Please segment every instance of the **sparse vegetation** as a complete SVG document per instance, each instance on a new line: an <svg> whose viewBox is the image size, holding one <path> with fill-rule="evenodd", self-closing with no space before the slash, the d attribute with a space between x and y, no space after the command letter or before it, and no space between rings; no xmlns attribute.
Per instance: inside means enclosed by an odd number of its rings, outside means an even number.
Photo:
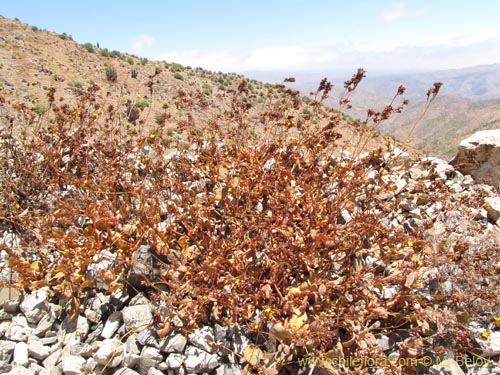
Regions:
<svg viewBox="0 0 500 375"><path fill-rule="evenodd" d="M184 76L181 74L177 72L177 73L174 74L174 78L179 80L184 81Z"/></svg>
<svg viewBox="0 0 500 375"><path fill-rule="evenodd" d="M94 53L95 52L94 47L92 43L86 43L82 45L85 50L90 53Z"/></svg>

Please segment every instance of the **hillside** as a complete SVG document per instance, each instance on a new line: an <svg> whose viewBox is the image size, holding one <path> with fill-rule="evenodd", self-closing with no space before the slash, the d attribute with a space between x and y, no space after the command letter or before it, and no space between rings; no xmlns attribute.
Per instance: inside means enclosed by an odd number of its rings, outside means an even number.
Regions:
<svg viewBox="0 0 500 375"><path fill-rule="evenodd" d="M455 154L460 141L480 130L496 129L500 128L500 99L490 100L474 100L448 95L437 96L435 101L429 108L424 117L419 121L423 110L424 104L412 106L403 113L395 116L380 126L380 130L386 133L391 134L400 139L405 139L408 135L413 124L418 123L411 136L411 144L423 152L435 155L442 158L450 160Z"/></svg>
<svg viewBox="0 0 500 375"><path fill-rule="evenodd" d="M355 119L365 120L367 109L381 110L389 102L400 84L404 85L407 89L404 96L411 102L408 108L401 114L394 116L380 125L379 130L401 140L406 139L410 127L417 123L415 130L411 136L411 145L425 153L448 159L452 158L461 139L477 131L498 128L500 119L498 110L500 95L499 88L500 64L495 64L459 69L388 75L378 75L368 72L351 100L352 107L345 112ZM338 71L325 74L335 85L332 95L324 104L338 109L338 100L343 91L343 80ZM297 82L290 86L305 94L314 89L314 80L319 75L311 74L302 74L297 76ZM427 90L437 81L444 82L438 97L425 116L421 116L425 102Z"/></svg>
<svg viewBox="0 0 500 375"><path fill-rule="evenodd" d="M140 114L136 122L141 124L142 131L146 132L161 125L167 133L185 136L177 127L172 119L178 120L176 102L181 97L196 104L189 113L183 111L182 116L187 120L203 124L220 117L231 109L230 99L236 91L241 81L246 79L248 90L242 99L249 105L248 116L256 128L261 120L261 114L275 110L286 100L285 87L247 79L238 74L207 71L199 67L184 67L177 63L151 61L119 52L96 47L89 43L82 45L75 43L68 34L45 31L18 21L0 18L0 58L2 62L0 73L0 84L8 105L22 102L31 108L37 108L41 115L47 107L47 94L50 87L54 87L57 99L72 100L94 83L100 88L97 94L104 107L111 105L121 110L126 123L130 110L126 103L139 104ZM300 123L314 111L316 122L327 121L333 112L323 107L318 110L310 107L311 98L301 98L295 107L286 108L286 116ZM337 125L337 130L343 137L338 141L342 148L352 150L360 140L356 128L343 121ZM386 143L385 137L367 142L366 148L376 148ZM117 81L110 82L105 75L108 68L116 71Z"/></svg>

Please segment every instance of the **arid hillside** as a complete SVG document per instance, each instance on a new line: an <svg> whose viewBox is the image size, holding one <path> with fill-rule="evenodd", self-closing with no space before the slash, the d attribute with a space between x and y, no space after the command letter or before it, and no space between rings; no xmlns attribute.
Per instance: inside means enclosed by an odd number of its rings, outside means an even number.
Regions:
<svg viewBox="0 0 500 375"><path fill-rule="evenodd" d="M161 127L162 132L178 140L186 135L180 128L184 122L193 122L202 127L214 121L229 131L234 119L224 118L232 109L233 98L241 82L245 82L244 92L238 92L239 97L246 108L246 122L257 139L264 133L264 116L274 112L274 118L281 118L284 124L296 125L311 118L318 126L327 125L332 116L339 117L337 112L318 105L312 96L302 97L280 85L266 84L237 74L207 71L199 67L185 67L174 62L154 61L94 46L90 43L78 44L67 34L41 30L36 27L1 17L0 22L0 80L6 108L16 105L22 105L29 109L35 109L42 122L49 104L47 96L49 89L55 89L56 102L72 101L94 84L98 87L97 96L101 106L117 112L114 121L120 123L123 131L149 131ZM354 150L360 141L358 129L345 121L338 121L336 130L343 136L337 143L342 149ZM388 139L373 133L368 141L362 140L365 149L377 148L385 145ZM293 105L284 103L294 95ZM131 123L136 125L134 130L125 130Z"/></svg>

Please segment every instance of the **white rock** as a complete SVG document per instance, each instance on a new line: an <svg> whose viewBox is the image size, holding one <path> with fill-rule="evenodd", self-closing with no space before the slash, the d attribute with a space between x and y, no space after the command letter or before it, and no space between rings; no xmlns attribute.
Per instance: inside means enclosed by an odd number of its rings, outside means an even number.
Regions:
<svg viewBox="0 0 500 375"><path fill-rule="evenodd" d="M14 365L27 366L29 362L28 347L27 343L23 342L17 342L14 349L13 362Z"/></svg>
<svg viewBox="0 0 500 375"><path fill-rule="evenodd" d="M123 345L119 340L115 339L105 339L102 343L97 351L93 357L99 365L105 365L109 367L117 367L122 362L123 358Z"/></svg>
<svg viewBox="0 0 500 375"><path fill-rule="evenodd" d="M490 180L492 185L498 188L500 185L500 129L481 131L477 132L470 137L462 141L459 146L455 158L449 162L453 165L464 175L470 175L475 179L486 179Z"/></svg>
<svg viewBox="0 0 500 375"><path fill-rule="evenodd" d="M487 212L488 216L488 218L492 220L493 222L497 223L500 218L500 197L488 197L484 199L485 203L485 208Z"/></svg>
<svg viewBox="0 0 500 375"><path fill-rule="evenodd" d="M85 365L86 361L85 359L79 356L70 355L66 355L62 357L62 370L65 375L78 375L82 374L81 368Z"/></svg>
<svg viewBox="0 0 500 375"><path fill-rule="evenodd" d="M22 315L17 315L12 318L11 324L7 328L5 333L5 337L9 340L18 342L21 341L26 342L32 331L28 324L26 317Z"/></svg>
<svg viewBox="0 0 500 375"><path fill-rule="evenodd" d="M182 353L187 343L187 341L186 337L181 334L174 334L176 335L166 337L164 341L161 345L160 350L167 353Z"/></svg>
<svg viewBox="0 0 500 375"><path fill-rule="evenodd" d="M108 318L101 334L101 337L106 338L110 338L113 336L120 326L122 321L122 314L120 311L116 311L111 314Z"/></svg>
<svg viewBox="0 0 500 375"><path fill-rule="evenodd" d="M163 361L163 356L158 349L150 347L144 347L141 352L140 356L139 365L139 373L144 375L148 374L149 369L157 367L159 363Z"/></svg>
<svg viewBox="0 0 500 375"><path fill-rule="evenodd" d="M48 357L51 352L51 351L50 347L44 345L39 339L28 340L28 347L29 355L34 358L41 361Z"/></svg>
<svg viewBox="0 0 500 375"><path fill-rule="evenodd" d="M6 375L34 375L34 373L32 370L22 366L17 365L13 367Z"/></svg>
<svg viewBox="0 0 500 375"><path fill-rule="evenodd" d="M185 356L184 367L188 373L207 373L216 368L219 364L217 356L206 352L193 346L188 346L185 351Z"/></svg>
<svg viewBox="0 0 500 375"><path fill-rule="evenodd" d="M148 326L153 322L153 318L151 308L149 305L136 305L134 306L129 306L124 308L122 312L123 316L123 320L125 324L126 329L129 330L142 329Z"/></svg>
<svg viewBox="0 0 500 375"><path fill-rule="evenodd" d="M131 334L127 339L124 345L123 358L123 365L131 368L136 366L139 362L140 356L140 350L137 344L136 338L137 334Z"/></svg>
<svg viewBox="0 0 500 375"><path fill-rule="evenodd" d="M184 355L177 353L172 353L167 357L166 361L165 361L169 369L177 369L181 367L184 361Z"/></svg>
<svg viewBox="0 0 500 375"><path fill-rule="evenodd" d="M210 327L207 326L197 329L188 335L188 341L193 345L207 352L211 353L215 353L217 350L217 346L215 342L215 337L213 329Z"/></svg>
<svg viewBox="0 0 500 375"><path fill-rule="evenodd" d="M68 317L63 321L62 330L58 333L63 336L63 341L65 344L69 344L81 342L86 338L89 332L90 328L88 320L83 316L80 315L75 318L71 319Z"/></svg>
<svg viewBox="0 0 500 375"><path fill-rule="evenodd" d="M49 310L48 295L48 288L46 287L38 290L34 291L27 297L23 301L20 305L20 309L30 323L38 323L43 316L47 314Z"/></svg>

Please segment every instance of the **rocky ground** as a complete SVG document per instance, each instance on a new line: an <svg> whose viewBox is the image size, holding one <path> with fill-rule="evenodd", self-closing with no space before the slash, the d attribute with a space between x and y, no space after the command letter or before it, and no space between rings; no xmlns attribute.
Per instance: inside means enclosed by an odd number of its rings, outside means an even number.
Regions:
<svg viewBox="0 0 500 375"><path fill-rule="evenodd" d="M110 292L99 288L99 282L84 293L78 314L71 318L65 311L65 300L47 288L21 294L17 299L3 301L0 317L0 368L4 374L78 374L82 373L145 374L191 374L214 373L218 375L237 375L248 372L250 367L264 361L265 354L258 347L274 352L279 341L271 336L263 339L237 325L207 325L188 332L181 319L172 319L169 334L162 335L154 324L154 317L162 303L149 298L147 292L140 290L141 278L153 282L158 276L158 265L148 246L140 246L134 253L134 263L128 273L129 288L120 288ZM380 156L380 165L390 161L390 169L378 183L388 186L374 186L382 221L387 228L411 231L423 230L432 247L429 251L441 260L422 265L420 271L423 282L416 292L424 296L439 294L451 301L456 294L469 293L471 289L487 285L491 288L498 288L498 272L489 275L477 273L474 280L468 279L471 265L458 262L469 252L481 254L500 247L500 198L493 186L477 182L443 160L432 158L413 160L403 152L396 150L393 156ZM500 328L498 304L477 298L469 301L471 312L478 309L485 319L466 319L468 329L477 333L476 343L480 351L475 359L457 357L449 350L447 360L435 358L429 353L430 362L417 368L418 373L441 374L475 374L500 373L500 365L496 365L500 352ZM416 338L400 330L375 335L377 344L388 359L398 360L407 341ZM97 272L113 264L114 255L103 251L88 268L88 272ZM320 370L294 361L281 368L281 372L303 374ZM401 286L388 283L378 291L381 299L390 300ZM20 240L7 230L1 237L1 244L14 249ZM491 254L490 258L472 266L499 269L498 254ZM369 254L363 262L377 264L382 270L392 266ZM355 213L356 207L342 211L340 222L347 223ZM7 263L8 254L3 250L3 279L11 277ZM428 345L432 340L436 328L428 327L428 337L421 337ZM373 183L383 167L377 166L371 170ZM351 154L345 153L334 161L340 163L351 158ZM373 368L369 373L384 374L384 368ZM342 369L330 367L329 372L343 373ZM270 168L275 161L269 159L266 165Z"/></svg>

